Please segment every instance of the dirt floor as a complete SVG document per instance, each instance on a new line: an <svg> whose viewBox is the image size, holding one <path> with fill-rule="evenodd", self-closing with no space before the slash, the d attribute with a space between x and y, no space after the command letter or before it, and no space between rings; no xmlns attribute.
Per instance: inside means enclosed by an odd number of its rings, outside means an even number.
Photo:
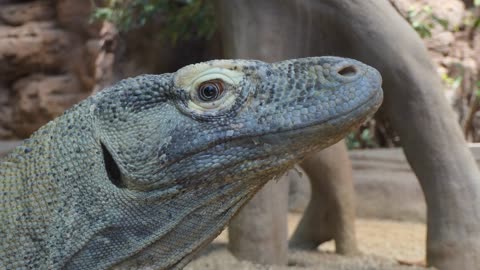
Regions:
<svg viewBox="0 0 480 270"><path fill-rule="evenodd" d="M222 269L243 270L265 269L276 270L312 269L327 270L424 270L425 244L426 229L424 224L408 222L398 222L385 220L359 219L357 223L357 235L360 248L363 255L352 257L344 257L333 254L334 247L333 242L326 243L320 247L319 251L309 252L292 251L289 255L289 266L263 266L244 261L239 261L226 250L227 232L223 232L206 251L185 268L189 270L218 270ZM301 214L289 214L289 229L290 235L299 221Z"/></svg>

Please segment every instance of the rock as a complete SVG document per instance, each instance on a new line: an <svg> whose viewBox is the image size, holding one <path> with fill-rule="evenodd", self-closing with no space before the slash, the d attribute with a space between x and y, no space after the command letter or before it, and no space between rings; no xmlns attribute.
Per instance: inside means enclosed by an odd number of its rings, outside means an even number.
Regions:
<svg viewBox="0 0 480 270"><path fill-rule="evenodd" d="M69 33L55 27L54 22L42 22L40 23L28 23L18 27L0 26L0 77L8 80L12 80L26 74L39 71L46 72L56 72L64 70L65 63L68 59L71 47L73 42Z"/></svg>
<svg viewBox="0 0 480 270"><path fill-rule="evenodd" d="M464 35L456 34L454 46L451 47L451 49L448 54L451 57L459 58L460 59L471 58L475 58L476 56L471 43L468 39L468 35Z"/></svg>
<svg viewBox="0 0 480 270"><path fill-rule="evenodd" d="M55 16L55 7L53 1L49 1L41 0L18 4L2 5L0 8L0 20L4 21L7 25L18 26L27 23L27 22L38 21L52 20Z"/></svg>
<svg viewBox="0 0 480 270"><path fill-rule="evenodd" d="M0 139L10 139L14 137L14 134L12 129L13 115L12 101L10 96L10 92L5 85L0 84Z"/></svg>
<svg viewBox="0 0 480 270"><path fill-rule="evenodd" d="M88 42L98 36L98 29L89 24L91 1L55 1L51 0L23 1L12 1L0 0L0 86L3 85L0 95L0 139L11 138L24 138L44 124L60 114L66 109L89 95L94 85L95 62L99 49L93 45L94 41Z"/></svg>
<svg viewBox="0 0 480 270"><path fill-rule="evenodd" d="M478 63L480 64L480 33L477 31L476 31L474 36L472 44L473 44L473 50L474 60Z"/></svg>
<svg viewBox="0 0 480 270"><path fill-rule="evenodd" d="M42 74L34 74L16 81L13 86L13 89L16 101L14 110L15 114L14 116L15 122L14 129L15 135L21 138L26 137L53 118L59 116L64 111L89 95L83 90L81 85L77 78L69 74L65 75L59 75L49 76Z"/></svg>
<svg viewBox="0 0 480 270"><path fill-rule="evenodd" d="M92 37L99 37L99 31L101 26L101 22L97 22L91 23L90 20L92 13L92 1L66 0L57 0L56 3L57 18L60 25L68 30L79 34L86 35Z"/></svg>
<svg viewBox="0 0 480 270"><path fill-rule="evenodd" d="M115 75L114 69L115 63L115 52L116 52L119 39L118 36L118 32L116 28L113 24L108 22L104 22L101 29L100 33L101 39L98 40L98 51L95 57L94 70L94 79L95 85L92 93L96 93L111 85L118 80ZM91 49L95 48L92 45Z"/></svg>
<svg viewBox="0 0 480 270"><path fill-rule="evenodd" d="M428 49L431 50L438 52L444 55L448 53L449 52L452 45L455 41L455 38L452 32L444 31L434 35L432 35L432 37L425 39L425 43Z"/></svg>
<svg viewBox="0 0 480 270"><path fill-rule="evenodd" d="M463 1L457 0L442 1L430 0L389 0L392 4L399 12L402 16L406 18L410 10L420 10L428 5L432 10L432 14L439 19L444 20L448 22L448 30L453 30L463 23L463 19L465 14L465 5ZM444 30L442 26L435 22L435 28ZM429 21L433 21L430 15Z"/></svg>
<svg viewBox="0 0 480 270"><path fill-rule="evenodd" d="M432 0L427 0L423 2L431 7L433 11L433 15L439 18L448 22L448 30L452 31L456 29L460 25L463 23L463 19L465 14L465 5L463 1L457 0L442 1Z"/></svg>

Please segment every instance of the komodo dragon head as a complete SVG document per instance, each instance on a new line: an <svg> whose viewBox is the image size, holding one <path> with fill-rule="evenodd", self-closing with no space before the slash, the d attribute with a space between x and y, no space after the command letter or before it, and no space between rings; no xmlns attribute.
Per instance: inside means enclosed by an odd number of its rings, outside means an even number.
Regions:
<svg viewBox="0 0 480 270"><path fill-rule="evenodd" d="M89 145L76 150L82 153L88 150L91 154L68 157L75 160L76 175L58 188L57 192L63 196L61 216L53 215L48 241L51 245L49 264L67 268L84 269L116 268L121 269L181 269L197 250L211 241L239 209L269 180L282 174L310 152L322 149L338 141L376 111L382 101L381 78L376 70L355 60L333 57L314 57L268 64L260 61L240 60L218 60L187 66L171 74L141 76L123 81L99 93L58 119L57 126L62 123L62 119L84 107L87 117L76 116L78 123L89 123L86 128L80 124L70 127L85 137L83 145ZM58 144L68 144L68 136L58 139ZM62 161L64 166L70 166L68 161Z"/></svg>

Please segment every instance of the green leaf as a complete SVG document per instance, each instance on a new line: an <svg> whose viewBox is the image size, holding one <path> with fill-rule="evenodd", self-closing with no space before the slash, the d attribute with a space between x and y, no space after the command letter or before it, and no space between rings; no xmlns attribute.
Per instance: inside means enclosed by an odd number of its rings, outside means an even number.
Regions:
<svg viewBox="0 0 480 270"><path fill-rule="evenodd" d="M444 28L444 30L448 29L449 21L445 19L440 18L436 16L432 16L432 18Z"/></svg>
<svg viewBox="0 0 480 270"><path fill-rule="evenodd" d="M109 20L112 16L113 12L114 11L109 8L97 8L93 14L94 18L104 20Z"/></svg>
<svg viewBox="0 0 480 270"><path fill-rule="evenodd" d="M204 38L208 39L212 36L216 28L212 1L206 0L111 0L107 0L105 7L95 9L94 14L95 19L107 20L113 22L121 31L128 31L134 28L145 24L156 14L160 12L165 16L165 25L158 33L175 44L179 40L186 40L194 38Z"/></svg>
<svg viewBox="0 0 480 270"><path fill-rule="evenodd" d="M433 12L432 7L429 5L425 5L422 10L428 15L432 14Z"/></svg>
<svg viewBox="0 0 480 270"><path fill-rule="evenodd" d="M480 18L476 18L476 19L473 24L473 28L475 29L479 27L480 25Z"/></svg>
<svg viewBox="0 0 480 270"><path fill-rule="evenodd" d="M460 86L463 79L463 77L461 76L457 76L452 83L452 87L455 89L459 87Z"/></svg>

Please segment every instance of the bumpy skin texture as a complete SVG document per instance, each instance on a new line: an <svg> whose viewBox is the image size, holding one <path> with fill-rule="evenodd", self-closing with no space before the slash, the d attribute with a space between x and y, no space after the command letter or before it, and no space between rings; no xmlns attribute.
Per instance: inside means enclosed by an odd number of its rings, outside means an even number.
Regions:
<svg viewBox="0 0 480 270"><path fill-rule="evenodd" d="M181 269L197 250L211 241L246 201L267 181L281 174L309 152L329 146L339 140L350 130L376 111L382 100L381 78L377 70L353 60L333 57L315 57L268 64L258 61L236 60L218 60L185 67L173 74L147 75L125 80L84 101L42 128L1 162L0 169L0 269L134 269ZM201 83L213 80L224 85L224 92L214 100L205 103L198 95Z"/></svg>

